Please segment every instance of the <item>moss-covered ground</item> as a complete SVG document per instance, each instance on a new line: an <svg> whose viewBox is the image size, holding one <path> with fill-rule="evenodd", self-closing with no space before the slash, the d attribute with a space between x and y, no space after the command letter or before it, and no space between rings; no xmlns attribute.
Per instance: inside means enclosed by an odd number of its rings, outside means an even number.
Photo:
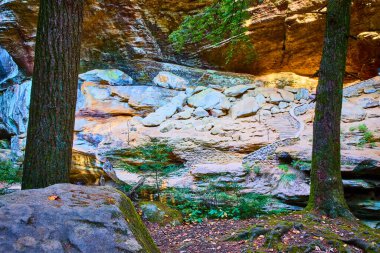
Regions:
<svg viewBox="0 0 380 253"><path fill-rule="evenodd" d="M380 235L379 230L375 230L363 225L357 221L350 221L342 219L330 219L326 217L304 212L295 212L290 214L265 216L256 219L238 220L211 220L196 224L184 224L180 226L172 227L161 227L158 225L147 222L147 226L157 244L163 252L235 252L346 252L380 252Z"/></svg>

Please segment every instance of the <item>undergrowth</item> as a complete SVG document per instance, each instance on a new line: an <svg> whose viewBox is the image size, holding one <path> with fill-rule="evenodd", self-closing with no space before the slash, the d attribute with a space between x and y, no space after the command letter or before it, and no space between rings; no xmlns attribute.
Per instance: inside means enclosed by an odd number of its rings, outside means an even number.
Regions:
<svg viewBox="0 0 380 253"><path fill-rule="evenodd" d="M246 219L269 213L278 213L285 212L285 210L266 211L265 206L272 200L272 196L253 193L243 194L236 190L228 191L223 191L211 184L201 192L194 192L189 189L172 189L166 192L171 196L171 201L168 201L168 205L180 211L183 215L186 222L195 223L201 222L205 219Z"/></svg>

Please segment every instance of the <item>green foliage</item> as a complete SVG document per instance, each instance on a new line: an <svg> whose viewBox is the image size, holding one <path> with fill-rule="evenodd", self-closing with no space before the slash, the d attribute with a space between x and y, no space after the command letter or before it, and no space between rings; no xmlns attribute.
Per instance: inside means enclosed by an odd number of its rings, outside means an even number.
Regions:
<svg viewBox="0 0 380 253"><path fill-rule="evenodd" d="M0 160L0 182L5 182L9 184L15 183L17 182L21 182L21 170L20 170L12 164L12 162L8 160Z"/></svg>
<svg viewBox="0 0 380 253"><path fill-rule="evenodd" d="M264 208L271 199L271 196L263 195L252 193L241 195L238 190L227 192L223 191L211 184L202 192L195 193L188 189L175 189L168 192L172 197L173 202L168 204L182 213L186 222L197 223L201 222L205 219L222 219L226 218L239 219L243 219L257 216L261 214L265 214L269 212L264 211Z"/></svg>
<svg viewBox="0 0 380 253"><path fill-rule="evenodd" d="M366 133L364 132L368 132L369 129L368 128L366 125L367 124L360 124L358 127L359 132Z"/></svg>
<svg viewBox="0 0 380 253"><path fill-rule="evenodd" d="M352 126L349 128L350 133L351 132L352 132L356 130L356 127Z"/></svg>
<svg viewBox="0 0 380 253"><path fill-rule="evenodd" d="M278 168L285 172L286 174L289 170L289 166L285 164L281 164L277 166L279 167Z"/></svg>
<svg viewBox="0 0 380 253"><path fill-rule="evenodd" d="M258 166L254 166L253 171L254 169L254 173L257 175L260 175L261 173L261 168Z"/></svg>
<svg viewBox="0 0 380 253"><path fill-rule="evenodd" d="M289 183L296 180L297 179L297 175L293 173L287 173L282 175L280 180L285 183Z"/></svg>
<svg viewBox="0 0 380 253"><path fill-rule="evenodd" d="M299 160L295 161L297 160L293 161L292 162L291 164L293 168L303 171L307 171L311 170L311 163L309 162L301 161Z"/></svg>
<svg viewBox="0 0 380 253"><path fill-rule="evenodd" d="M10 143L6 140L0 140L0 149L10 149Z"/></svg>
<svg viewBox="0 0 380 253"><path fill-rule="evenodd" d="M140 165L132 165L128 164L123 168L131 172L144 172L155 180L156 190L159 195L160 192L160 188L162 180L162 177L166 176L172 172L182 168L183 164L175 164L171 163L170 155L172 154L173 148L165 144L155 142L145 145L129 150L128 156L141 161Z"/></svg>
<svg viewBox="0 0 380 253"><path fill-rule="evenodd" d="M362 124L361 124L357 126L359 132L363 133L363 137L359 140L358 146L360 147L364 147L365 144L370 144L370 147L375 147L375 141L373 132L371 132L367 126L368 125Z"/></svg>
<svg viewBox="0 0 380 253"><path fill-rule="evenodd" d="M183 50L186 44L194 43L199 44L205 42L218 46L228 44L228 49L225 56L227 64L231 60L235 52L244 50L244 52L247 57L247 61L251 61L254 56L254 48L247 34L248 30L246 26L244 26L244 22L250 18L248 8L254 4L261 3L263 0L214 0L210 6L206 7L199 13L195 15L186 17L177 30L170 34L169 39L178 51Z"/></svg>

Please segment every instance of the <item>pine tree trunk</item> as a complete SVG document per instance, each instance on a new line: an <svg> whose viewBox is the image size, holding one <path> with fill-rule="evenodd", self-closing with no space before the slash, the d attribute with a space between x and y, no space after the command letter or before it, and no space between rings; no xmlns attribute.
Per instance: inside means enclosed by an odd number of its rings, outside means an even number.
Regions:
<svg viewBox="0 0 380 253"><path fill-rule="evenodd" d="M309 210L313 210L330 217L345 217L349 218L353 217L349 210L345 201L341 175L340 132L343 84L346 62L350 22L350 12L351 0L328 0L327 14L323 53L320 68L319 84L317 89L315 114L313 134L313 146L311 180L311 189L308 207Z"/></svg>
<svg viewBox="0 0 380 253"><path fill-rule="evenodd" d="M40 6L35 53L36 51L33 78L29 120L22 186L23 189L46 187L53 184L69 182L69 177L72 155L73 133L75 117L75 112L80 54L80 43L83 14L83 0L40 0Z"/></svg>

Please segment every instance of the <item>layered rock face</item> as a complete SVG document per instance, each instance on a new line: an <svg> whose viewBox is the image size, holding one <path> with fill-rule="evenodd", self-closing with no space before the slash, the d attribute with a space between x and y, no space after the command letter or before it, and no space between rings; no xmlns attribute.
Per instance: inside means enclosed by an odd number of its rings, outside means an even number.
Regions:
<svg viewBox="0 0 380 253"><path fill-rule="evenodd" d="M83 63L91 65L122 65L120 61L126 61L125 66L132 64L128 61L135 59L152 59L197 65L206 65L221 69L256 74L269 73L281 71L290 71L304 75L313 75L318 71L323 41L325 1L282 1L266 0L261 4L252 8L252 18L248 21L251 40L254 45L257 56L254 62L247 64L243 58L244 52L237 52L237 56L226 66L225 59L220 52L223 48L202 52L198 58L185 57L195 51L190 48L185 50L185 55L177 55L172 49L167 39L168 34L180 24L184 16L194 13L212 1L194 1L186 0L180 1L166 0L162 1L154 0L125 1L117 0L103 2L87 0L85 15L82 54ZM368 1L354 1L352 12L352 19L350 45L347 63L347 72L363 78L375 76L380 63L380 18L377 14L380 9L380 3L375 0ZM21 68L30 74L33 68L33 50L36 31L37 9L37 1L11 0L0 2L0 16L2 21L0 25L0 43L14 58Z"/></svg>
<svg viewBox="0 0 380 253"><path fill-rule="evenodd" d="M147 252L152 253L159 252L131 202L125 195L112 188L104 187L88 187L65 184L59 184L42 189L22 191L0 197L0 225L2 229L0 236L0 252L7 252L137 252Z"/></svg>

